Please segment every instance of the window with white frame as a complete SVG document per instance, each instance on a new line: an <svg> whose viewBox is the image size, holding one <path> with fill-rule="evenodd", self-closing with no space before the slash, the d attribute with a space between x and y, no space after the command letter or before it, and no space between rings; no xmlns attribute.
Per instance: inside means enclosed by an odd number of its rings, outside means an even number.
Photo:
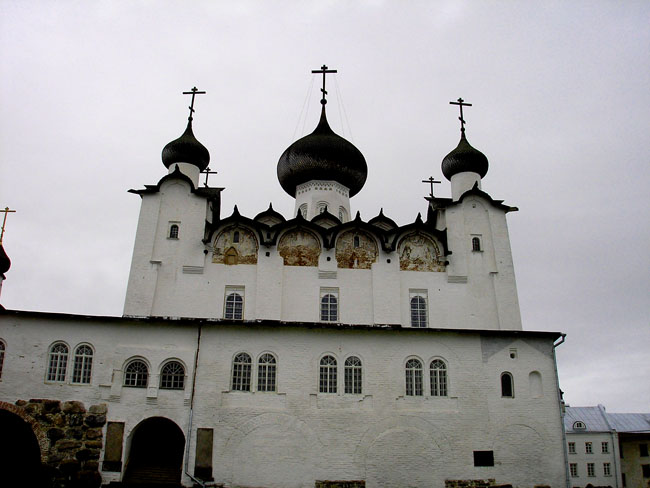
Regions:
<svg viewBox="0 0 650 488"><path fill-rule="evenodd" d="M52 345L49 352L48 368L47 373L47 381L64 382L66 377L68 358L68 346L63 343L59 342Z"/></svg>
<svg viewBox="0 0 650 488"><path fill-rule="evenodd" d="M338 292L338 288L320 288L320 320L323 322L338 322L339 313Z"/></svg>
<svg viewBox="0 0 650 488"><path fill-rule="evenodd" d="M2 376L2 373L3 367L5 352L6 346L4 342L5 341L0 340L0 380Z"/></svg>
<svg viewBox="0 0 650 488"><path fill-rule="evenodd" d="M412 327L427 327L428 323L427 298L427 290L410 290L409 294L410 308L410 322Z"/></svg>
<svg viewBox="0 0 650 488"><path fill-rule="evenodd" d="M337 393L337 361L332 355L328 355L321 358L319 368L319 393Z"/></svg>
<svg viewBox="0 0 650 488"><path fill-rule="evenodd" d="M259 357L258 364L257 391L266 392L272 392L276 391L276 359L271 353L266 353Z"/></svg>
<svg viewBox="0 0 650 488"><path fill-rule="evenodd" d="M148 383L148 365L142 360L136 359L129 362L125 368L123 386L127 387L142 388L146 388Z"/></svg>
<svg viewBox="0 0 650 488"><path fill-rule="evenodd" d="M568 453L571 454L576 454L576 447L575 442L569 442L568 445Z"/></svg>
<svg viewBox="0 0 650 488"><path fill-rule="evenodd" d="M593 452L593 446L592 442L585 442L585 453L590 454L594 453Z"/></svg>
<svg viewBox="0 0 650 488"><path fill-rule="evenodd" d="M504 372L501 376L501 389L502 397L509 398L514 398L514 386L512 374L508 372Z"/></svg>
<svg viewBox="0 0 650 488"><path fill-rule="evenodd" d="M164 364L161 370L160 381L160 389L180 390L184 390L185 380L185 367L178 361L169 361Z"/></svg>
<svg viewBox="0 0 650 488"><path fill-rule="evenodd" d="M423 396L423 378L422 363L417 359L411 359L407 361L405 368L406 394L408 396Z"/></svg>
<svg viewBox="0 0 650 488"><path fill-rule="evenodd" d="M605 442L601 442L601 453L609 453L609 446L608 442L604 441Z"/></svg>
<svg viewBox="0 0 650 488"><path fill-rule="evenodd" d="M587 463L587 476L592 477L596 476L595 475L595 463Z"/></svg>
<svg viewBox="0 0 650 488"><path fill-rule="evenodd" d="M84 344L78 346L75 351L74 356L73 366L72 383L83 384L90 384L92 371L93 353L91 346Z"/></svg>
<svg viewBox="0 0 650 488"><path fill-rule="evenodd" d="M232 391L251 391L251 380L252 364L251 357L246 353L240 353L233 359L232 380Z"/></svg>
<svg viewBox="0 0 650 488"><path fill-rule="evenodd" d="M574 421L573 428L575 430L585 430L586 428L586 426L584 422L580 421L576 421L575 423Z"/></svg>
<svg viewBox="0 0 650 488"><path fill-rule="evenodd" d="M360 359L354 355L345 359L344 370L344 392L347 394L362 394L362 363Z"/></svg>
<svg viewBox="0 0 650 488"><path fill-rule="evenodd" d="M572 477L578 477L578 467L577 463L570 463L569 465L571 478Z"/></svg>
<svg viewBox="0 0 650 488"><path fill-rule="evenodd" d="M227 286L225 292L224 315L224 319L242 320L244 313L244 287L239 287Z"/></svg>
<svg viewBox="0 0 650 488"><path fill-rule="evenodd" d="M430 390L432 396L448 396L448 388L447 365L442 359L434 359L430 364Z"/></svg>
<svg viewBox="0 0 650 488"><path fill-rule="evenodd" d="M611 476L611 465L609 462L605 462L604 464L603 462L603 475L606 476Z"/></svg>

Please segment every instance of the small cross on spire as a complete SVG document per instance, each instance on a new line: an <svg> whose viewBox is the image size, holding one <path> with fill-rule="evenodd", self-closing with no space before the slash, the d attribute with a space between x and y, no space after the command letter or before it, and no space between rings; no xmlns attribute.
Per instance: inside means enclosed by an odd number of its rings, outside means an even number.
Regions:
<svg viewBox="0 0 650 488"><path fill-rule="evenodd" d="M321 104L324 105L327 103L326 98L327 93L328 93L325 89L325 78L327 73L337 73L337 70L329 70L327 66L323 65L320 70L312 70L312 74L321 73L323 74L323 84L321 89L322 95Z"/></svg>
<svg viewBox="0 0 650 488"><path fill-rule="evenodd" d="M190 113L188 120L193 120L192 114L195 111L193 107L194 106L195 96L197 94L206 94L206 92L204 91L200 91L195 87L194 87L190 90L192 91L182 92L184 94L190 94L192 95L191 104L189 107Z"/></svg>
<svg viewBox="0 0 650 488"><path fill-rule="evenodd" d="M4 217L1 230L0 233L0 245L2 244L5 228L8 213L15 213L16 211L17 210L12 210L7 207L4 209L0 209L0 213L4 213Z"/></svg>
<svg viewBox="0 0 650 488"><path fill-rule="evenodd" d="M464 126L466 122L465 121L463 117L463 106L472 106L472 104L468 103L464 103L464 99L460 98L455 102L449 102L449 103L454 105L458 105L460 109L460 115L459 119L461 122L461 133L464 133L465 129Z"/></svg>
<svg viewBox="0 0 650 488"><path fill-rule="evenodd" d="M430 192L430 197L433 198L434 196L434 184L438 184L442 182L441 181L435 180L434 177L430 176L428 179L424 180L422 180L422 183L426 183L430 184L431 189Z"/></svg>
<svg viewBox="0 0 650 488"><path fill-rule="evenodd" d="M209 167L205 167L207 168L202 172L205 174L205 179L204 186L207 187L208 187L208 178L210 174L217 174L217 171L211 171Z"/></svg>

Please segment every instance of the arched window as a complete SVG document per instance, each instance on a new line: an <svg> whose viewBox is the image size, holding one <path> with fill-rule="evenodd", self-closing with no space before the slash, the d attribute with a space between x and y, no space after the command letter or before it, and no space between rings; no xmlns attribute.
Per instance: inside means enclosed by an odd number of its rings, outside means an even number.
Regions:
<svg viewBox="0 0 650 488"><path fill-rule="evenodd" d="M347 213L344 207L340 207L339 210L339 219L341 222L345 222L347 219Z"/></svg>
<svg viewBox="0 0 650 488"><path fill-rule="evenodd" d="M303 218L306 218L307 216L308 205L306 203L299 206L299 212Z"/></svg>
<svg viewBox="0 0 650 488"><path fill-rule="evenodd" d="M481 245L480 238L478 237L473 237L472 240L472 251L481 251Z"/></svg>
<svg viewBox="0 0 650 488"><path fill-rule="evenodd" d="M0 378L2 377L2 373L4 360L5 351L6 347L4 342L0 340Z"/></svg>
<svg viewBox="0 0 650 488"><path fill-rule="evenodd" d="M431 396L447 396L448 392L447 381L447 367L444 361L435 358L430 364L430 380Z"/></svg>
<svg viewBox="0 0 650 488"><path fill-rule="evenodd" d="M185 370L183 365L177 361L168 361L163 367L161 371L160 382L160 389L184 390L185 374Z"/></svg>
<svg viewBox="0 0 650 488"><path fill-rule="evenodd" d="M240 241L240 235L239 231L235 231L233 234L233 243L239 243Z"/></svg>
<svg viewBox="0 0 650 488"><path fill-rule="evenodd" d="M319 383L319 393L337 393L337 362L335 358L329 355L324 357L320 360Z"/></svg>
<svg viewBox="0 0 650 488"><path fill-rule="evenodd" d="M586 429L586 425L584 422L580 421L576 421L575 423L574 421L573 428L575 430L584 430Z"/></svg>
<svg viewBox="0 0 650 488"><path fill-rule="evenodd" d="M240 353L234 358L232 376L232 390L237 391L250 391L251 387L251 374L252 364L251 357L245 353Z"/></svg>
<svg viewBox="0 0 650 488"><path fill-rule="evenodd" d="M346 359L344 367L344 390L346 394L362 394L362 365L361 360L357 357L352 356Z"/></svg>
<svg viewBox="0 0 650 488"><path fill-rule="evenodd" d="M126 367L124 373L124 379L123 386L127 387L146 388L148 381L148 368L145 362L138 359L136 359L129 362Z"/></svg>
<svg viewBox="0 0 650 488"><path fill-rule="evenodd" d="M179 226L176 224L172 224L170 227L169 234L169 238L172 239L178 239L179 233Z"/></svg>
<svg viewBox="0 0 650 488"><path fill-rule="evenodd" d="M514 387L513 378L511 374L505 371L501 376L501 389L502 397L506 397L513 398L514 396Z"/></svg>
<svg viewBox="0 0 650 488"><path fill-rule="evenodd" d="M320 320L326 322L337 322L338 318L338 300L334 293L325 293L321 298L320 316Z"/></svg>
<svg viewBox="0 0 650 488"><path fill-rule="evenodd" d="M411 297L410 302L411 324L412 327L427 327L427 305L425 297L420 295L416 295Z"/></svg>
<svg viewBox="0 0 650 488"><path fill-rule="evenodd" d="M64 382L66 374L68 358L68 346L62 343L55 343L50 348L48 365L47 378L48 381Z"/></svg>
<svg viewBox="0 0 650 488"><path fill-rule="evenodd" d="M89 345L81 345L76 348L74 355L72 383L85 384L90 384L92 371L93 351Z"/></svg>
<svg viewBox="0 0 650 488"><path fill-rule="evenodd" d="M324 213L327 209L328 205L327 206L327 202L321 202L318 202L317 207L319 215L320 213Z"/></svg>
<svg viewBox="0 0 650 488"><path fill-rule="evenodd" d="M406 396L423 396L422 363L416 359L411 359L407 361L405 370L406 374Z"/></svg>
<svg viewBox="0 0 650 488"><path fill-rule="evenodd" d="M360 247L360 237L357 235L355 235L353 239L353 247L356 248Z"/></svg>
<svg viewBox="0 0 650 488"><path fill-rule="evenodd" d="M266 353L261 356L258 361L258 378L257 391L268 392L276 391L276 359L272 354Z"/></svg>
<svg viewBox="0 0 650 488"><path fill-rule="evenodd" d="M238 292L232 292L227 294L225 303L224 318L229 319L239 320L243 319L243 298Z"/></svg>

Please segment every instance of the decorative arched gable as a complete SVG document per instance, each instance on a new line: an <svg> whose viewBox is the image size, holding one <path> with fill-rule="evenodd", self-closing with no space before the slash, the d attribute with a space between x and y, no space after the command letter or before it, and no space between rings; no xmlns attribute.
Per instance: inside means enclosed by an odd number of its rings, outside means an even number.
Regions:
<svg viewBox="0 0 650 488"><path fill-rule="evenodd" d="M419 232L413 232L403 237L398 246L398 253L400 261L400 269L407 271L432 271L443 272L446 268L438 245L435 240L423 233Z"/></svg>
<svg viewBox="0 0 650 488"><path fill-rule="evenodd" d="M321 251L321 245L319 240L312 232L302 229L294 229L283 234L278 243L278 252L283 258L285 266L318 266L318 261Z"/></svg>
<svg viewBox="0 0 650 488"><path fill-rule="evenodd" d="M349 230L339 235L336 242L336 256L338 268L357 269L370 269L372 264L377 261L378 251L378 247L375 239L369 234L365 232L357 230Z"/></svg>
<svg viewBox="0 0 650 488"><path fill-rule="evenodd" d="M227 227L220 232L215 240L212 263L232 265L241 264L257 264L258 247L259 247L257 239L252 231L245 227L235 225Z"/></svg>

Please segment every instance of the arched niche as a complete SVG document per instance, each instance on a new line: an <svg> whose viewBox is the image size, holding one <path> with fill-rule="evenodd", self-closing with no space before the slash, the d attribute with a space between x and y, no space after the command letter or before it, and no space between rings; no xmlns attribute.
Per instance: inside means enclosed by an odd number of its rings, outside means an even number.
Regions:
<svg viewBox="0 0 650 488"><path fill-rule="evenodd" d="M321 245L319 240L312 232L302 229L294 229L283 234L278 243L278 252L282 257L286 266L317 266L319 257L321 252Z"/></svg>
<svg viewBox="0 0 650 488"><path fill-rule="evenodd" d="M336 242L336 259L338 268L357 269L371 269L372 264L377 261L378 251L378 247L375 239L369 234L363 231L353 230L348 230L339 235Z"/></svg>
<svg viewBox="0 0 650 488"><path fill-rule="evenodd" d="M257 239L252 231L242 226L231 226L222 230L215 239L212 263L232 265L241 264L257 264L258 247L259 247Z"/></svg>
<svg viewBox="0 0 650 488"><path fill-rule="evenodd" d="M443 272L445 269L444 259L441 255L439 247L435 240L427 235L420 232L414 232L404 236L401 240L398 246L398 253L400 261L400 269L406 271L432 271Z"/></svg>

